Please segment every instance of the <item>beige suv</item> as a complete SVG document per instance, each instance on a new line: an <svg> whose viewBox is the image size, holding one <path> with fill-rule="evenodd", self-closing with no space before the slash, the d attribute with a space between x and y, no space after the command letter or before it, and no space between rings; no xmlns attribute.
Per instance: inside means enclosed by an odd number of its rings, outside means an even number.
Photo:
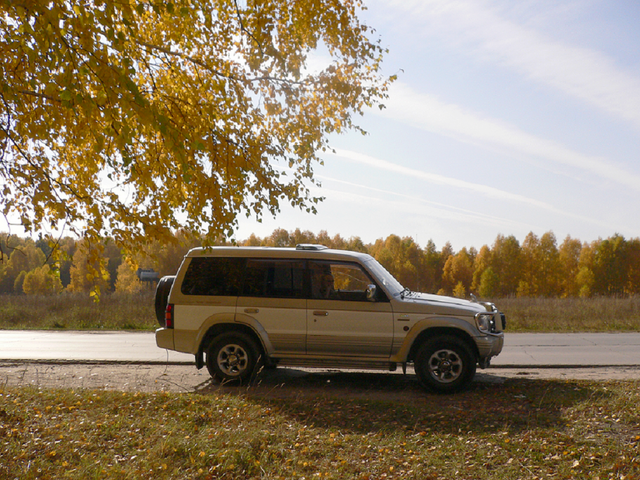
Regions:
<svg viewBox="0 0 640 480"><path fill-rule="evenodd" d="M399 363L405 372L407 364L412 363L418 378L425 387L442 392L456 391L468 385L474 377L477 365L484 369L502 349L505 318L492 304L413 292L405 288L372 257L361 253L329 249L318 245L300 245L294 249L233 247L196 248L187 254L176 276L165 277L159 282L156 294L156 313L162 327L155 332L158 347L194 354L196 366L201 369L205 364L212 376L222 382L247 382L260 368L281 365L319 367L395 370Z"/></svg>

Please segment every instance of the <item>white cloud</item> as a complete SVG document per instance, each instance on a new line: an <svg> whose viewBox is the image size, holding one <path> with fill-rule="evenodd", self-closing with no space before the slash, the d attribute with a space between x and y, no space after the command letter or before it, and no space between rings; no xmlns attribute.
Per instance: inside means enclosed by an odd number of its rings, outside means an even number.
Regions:
<svg viewBox="0 0 640 480"><path fill-rule="evenodd" d="M472 223L484 226L490 225L495 227L511 229L515 228L533 230L536 226L524 222L511 220L488 214L428 200L416 196L368 186L325 176L317 176L322 179L349 187L349 191L322 188L322 192L333 201L345 199L367 206L375 204L377 209L385 208L395 212L409 212L413 215L418 215L422 217L435 218L450 221L458 221L466 223ZM371 192L384 195L383 200L379 197L354 193L354 189L360 189ZM389 201L390 196L395 197L399 200Z"/></svg>
<svg viewBox="0 0 640 480"><path fill-rule="evenodd" d="M608 113L622 118L640 128L640 79L618 67L613 60L601 52L560 42L532 29L500 16L495 8L477 0L389 0L390 8L405 12L404 20L412 22L412 29L420 25L420 30L426 35L435 35L446 40L450 44L469 54L481 57L484 61L497 63L516 70L530 79L561 91Z"/></svg>
<svg viewBox="0 0 640 480"><path fill-rule="evenodd" d="M532 135L502 121L485 117L456 105L445 103L431 95L416 92L406 85L397 82L392 88L386 110L380 114L411 126L486 148L548 161L591 173L599 179L606 179L640 192L640 176L626 170L619 165L601 158L585 155L565 147L559 143Z"/></svg>
<svg viewBox="0 0 640 480"><path fill-rule="evenodd" d="M430 173L406 167L353 151L337 149L335 154L341 158L383 170L412 178L418 178L433 184L448 186L473 192L483 196L507 202L530 206L554 214L588 223L610 228L609 224L598 219L563 211L545 202L501 190L487 185L474 183Z"/></svg>
<svg viewBox="0 0 640 480"><path fill-rule="evenodd" d="M433 184L449 186L477 193L494 199L511 201L529 205L547 210L554 210L553 206L547 203L516 194L511 193L483 184L479 184L427 172L406 167L356 152L347 150L336 149L336 154L343 158L377 168L414 178L419 178Z"/></svg>

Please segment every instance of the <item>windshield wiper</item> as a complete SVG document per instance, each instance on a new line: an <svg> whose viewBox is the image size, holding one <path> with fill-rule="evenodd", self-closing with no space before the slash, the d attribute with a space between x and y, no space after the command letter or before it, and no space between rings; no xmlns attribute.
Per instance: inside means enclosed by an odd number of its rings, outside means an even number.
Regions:
<svg viewBox="0 0 640 480"><path fill-rule="evenodd" d="M403 299L406 297L404 296L409 296L413 293L408 287L404 287L404 288L400 294L401 299Z"/></svg>

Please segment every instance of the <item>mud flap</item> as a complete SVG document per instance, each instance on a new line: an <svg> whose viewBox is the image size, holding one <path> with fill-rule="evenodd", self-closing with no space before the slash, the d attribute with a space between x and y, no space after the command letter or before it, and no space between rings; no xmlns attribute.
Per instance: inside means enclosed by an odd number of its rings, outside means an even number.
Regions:
<svg viewBox="0 0 640 480"><path fill-rule="evenodd" d="M196 368L199 370L203 368L204 366L204 356L202 350L199 350L197 354L195 354L195 360Z"/></svg>

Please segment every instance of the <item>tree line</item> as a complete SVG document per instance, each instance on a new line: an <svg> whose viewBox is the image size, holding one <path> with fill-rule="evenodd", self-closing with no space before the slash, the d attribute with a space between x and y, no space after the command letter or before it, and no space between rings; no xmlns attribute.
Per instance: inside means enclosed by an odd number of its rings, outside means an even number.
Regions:
<svg viewBox="0 0 640 480"><path fill-rule="evenodd" d="M626 239L618 233L609 238L586 242L567 236L559 245L554 233L548 232L539 237L531 231L521 243L515 236L498 235L492 245L485 245L478 249L465 247L456 252L448 242L439 251L431 239L423 248L411 238L394 235L366 244L358 237L344 238L339 235L331 236L324 230L316 234L309 231L276 229L270 236L263 238L254 235L236 244L247 246L291 247L303 243L323 244L331 248L359 251L371 254L405 286L413 290L464 297L472 293L482 297L567 297L624 296L640 294L640 238ZM91 245L88 241L65 237L54 242L41 238L37 240L0 233L0 294L56 294L64 291L90 293L98 286L101 292L141 292L145 287L136 274L137 268L154 269L161 276L175 274L187 250L203 243L199 235L183 231L174 234L172 243L149 242L143 252L125 257L112 238L103 240L101 258L90 268L96 257L89 255ZM221 241L217 245L229 245L229 242Z"/></svg>

